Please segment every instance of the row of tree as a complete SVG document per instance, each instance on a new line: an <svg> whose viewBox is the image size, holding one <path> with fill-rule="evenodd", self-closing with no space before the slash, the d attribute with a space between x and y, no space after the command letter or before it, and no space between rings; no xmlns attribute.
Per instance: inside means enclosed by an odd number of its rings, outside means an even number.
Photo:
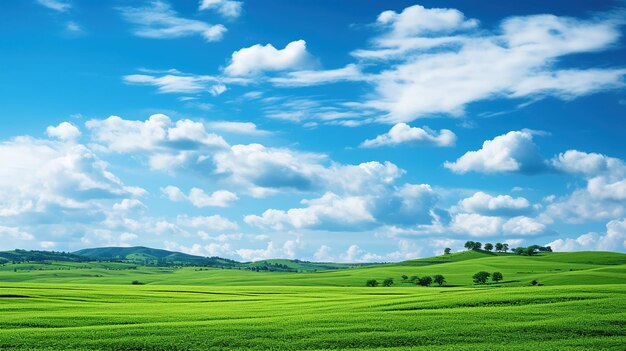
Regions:
<svg viewBox="0 0 626 351"><path fill-rule="evenodd" d="M407 275L402 275L402 282L408 282L413 284L427 287L434 283L440 286L444 285L446 281L445 277L443 275L437 274L438 275L421 277L415 276L408 277ZM376 279L366 280L366 287L375 287L381 285ZM393 286L394 282L393 278L387 278L382 282L382 286L387 287Z"/></svg>
<svg viewBox="0 0 626 351"><path fill-rule="evenodd" d="M482 271L475 273L472 278L473 278L473 282L476 284L486 284L490 276L493 282L496 283L502 280L503 280L503 274L500 272L496 272L490 273L485 271Z"/></svg>
<svg viewBox="0 0 626 351"><path fill-rule="evenodd" d="M508 252L509 250L509 245L506 243L496 243L495 245L491 243L487 243L483 246L481 242L469 241L467 241L464 245L465 248L469 250L482 250L491 252L495 249L496 252Z"/></svg>

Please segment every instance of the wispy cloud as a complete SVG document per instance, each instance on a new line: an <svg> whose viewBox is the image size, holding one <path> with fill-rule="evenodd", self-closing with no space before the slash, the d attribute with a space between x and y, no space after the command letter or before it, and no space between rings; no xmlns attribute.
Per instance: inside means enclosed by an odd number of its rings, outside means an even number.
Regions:
<svg viewBox="0 0 626 351"><path fill-rule="evenodd" d="M221 24L212 25L205 22L180 17L176 11L172 9L168 3L161 1L154 1L143 7L121 7L119 8L125 20L136 25L134 32L135 35L142 37L158 39L167 39L198 35L202 36L205 40L211 42L221 40L227 29Z"/></svg>
<svg viewBox="0 0 626 351"><path fill-rule="evenodd" d="M41 5L58 12L65 12L69 10L72 6L70 2L65 0L37 0L37 2Z"/></svg>

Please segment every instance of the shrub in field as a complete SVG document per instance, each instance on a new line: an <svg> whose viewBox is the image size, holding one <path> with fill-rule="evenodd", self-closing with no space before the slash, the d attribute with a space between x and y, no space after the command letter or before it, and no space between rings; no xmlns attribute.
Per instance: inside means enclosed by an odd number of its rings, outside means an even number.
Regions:
<svg viewBox="0 0 626 351"><path fill-rule="evenodd" d="M441 286L446 282L445 277L442 275L438 274L434 276L433 277L433 282Z"/></svg>
<svg viewBox="0 0 626 351"><path fill-rule="evenodd" d="M481 271L476 273L472 277L475 284L485 284L490 276L490 273L489 273L485 271Z"/></svg>
<svg viewBox="0 0 626 351"><path fill-rule="evenodd" d="M426 276L426 277L419 278L418 283L421 286L429 286L432 284L433 280L430 276Z"/></svg>
<svg viewBox="0 0 626 351"><path fill-rule="evenodd" d="M492 280L497 283L499 281L503 280L503 276L501 272L493 272L492 275Z"/></svg>
<svg viewBox="0 0 626 351"><path fill-rule="evenodd" d="M531 282L531 285L534 286L538 285L538 281L535 279L534 278Z"/></svg>
<svg viewBox="0 0 626 351"><path fill-rule="evenodd" d="M403 281L406 281L408 278L408 276L406 275L402 275L401 277Z"/></svg>
<svg viewBox="0 0 626 351"><path fill-rule="evenodd" d="M388 287L392 286L394 283L394 282L392 278L388 278L383 281L383 286Z"/></svg>
<svg viewBox="0 0 626 351"><path fill-rule="evenodd" d="M412 276L409 278L409 282L415 282L420 279L418 278L420 277L414 276Z"/></svg>
<svg viewBox="0 0 626 351"><path fill-rule="evenodd" d="M378 281L374 279L373 279L366 281L366 286L369 287L375 287L379 285Z"/></svg>
<svg viewBox="0 0 626 351"><path fill-rule="evenodd" d="M134 280L130 283L133 285L142 285L145 284L137 280Z"/></svg>

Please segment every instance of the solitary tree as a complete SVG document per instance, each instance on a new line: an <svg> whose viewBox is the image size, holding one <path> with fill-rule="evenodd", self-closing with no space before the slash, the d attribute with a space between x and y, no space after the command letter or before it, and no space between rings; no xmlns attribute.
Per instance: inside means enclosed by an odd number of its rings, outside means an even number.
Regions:
<svg viewBox="0 0 626 351"><path fill-rule="evenodd" d="M503 243L502 246L502 250L506 253L509 249L509 245L507 243Z"/></svg>
<svg viewBox="0 0 626 351"><path fill-rule="evenodd" d="M451 253L451 249L449 248L445 248L444 250L444 254L446 254L446 255Z"/></svg>
<svg viewBox="0 0 626 351"><path fill-rule="evenodd" d="M484 246L484 250L488 251L492 251L494 247L491 243L486 243Z"/></svg>
<svg viewBox="0 0 626 351"><path fill-rule="evenodd" d="M429 286L432 284L433 280L430 276L426 276L419 279L418 284L422 286Z"/></svg>
<svg viewBox="0 0 626 351"><path fill-rule="evenodd" d="M465 248L469 250L473 250L475 246L475 242L473 241L467 241L464 245Z"/></svg>
<svg viewBox="0 0 626 351"><path fill-rule="evenodd" d="M485 284L490 275L491 274L485 271L481 271L473 275L473 280L475 284Z"/></svg>
<svg viewBox="0 0 626 351"><path fill-rule="evenodd" d="M373 279L366 281L366 286L369 287L375 287L379 285L378 281L374 279Z"/></svg>
<svg viewBox="0 0 626 351"><path fill-rule="evenodd" d="M495 250L499 252L503 251L503 244L501 243L496 243L495 248Z"/></svg>
<svg viewBox="0 0 626 351"><path fill-rule="evenodd" d="M388 278L383 281L383 286L386 287L391 287L394 283L393 279L392 278Z"/></svg>
<svg viewBox="0 0 626 351"><path fill-rule="evenodd" d="M402 275L401 277L403 281L406 281L408 278L408 276L406 275Z"/></svg>
<svg viewBox="0 0 626 351"><path fill-rule="evenodd" d="M434 276L433 277L433 281L440 286L442 286L446 281L443 275L438 274Z"/></svg>
<svg viewBox="0 0 626 351"><path fill-rule="evenodd" d="M503 280L503 276L501 272L493 272L492 275L492 280L497 283L499 281Z"/></svg>

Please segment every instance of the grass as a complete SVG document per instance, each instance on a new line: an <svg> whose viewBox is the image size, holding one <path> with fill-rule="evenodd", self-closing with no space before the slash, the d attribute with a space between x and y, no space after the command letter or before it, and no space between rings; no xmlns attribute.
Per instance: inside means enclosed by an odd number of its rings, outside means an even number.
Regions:
<svg viewBox="0 0 626 351"><path fill-rule="evenodd" d="M102 262L52 262L46 265L26 264L0 266L0 350L391 350L624 350L626 343L626 255L610 253L553 253L527 257L470 252L407 262L311 273L253 272L244 270L154 267ZM426 288L403 283L390 288L364 288L365 280L392 277L399 281L402 274L421 276L443 273L451 286ZM477 287L471 284L471 275L479 270L502 271L505 283ZM530 279L537 279L544 286L529 286ZM134 279L147 285L130 285Z"/></svg>

